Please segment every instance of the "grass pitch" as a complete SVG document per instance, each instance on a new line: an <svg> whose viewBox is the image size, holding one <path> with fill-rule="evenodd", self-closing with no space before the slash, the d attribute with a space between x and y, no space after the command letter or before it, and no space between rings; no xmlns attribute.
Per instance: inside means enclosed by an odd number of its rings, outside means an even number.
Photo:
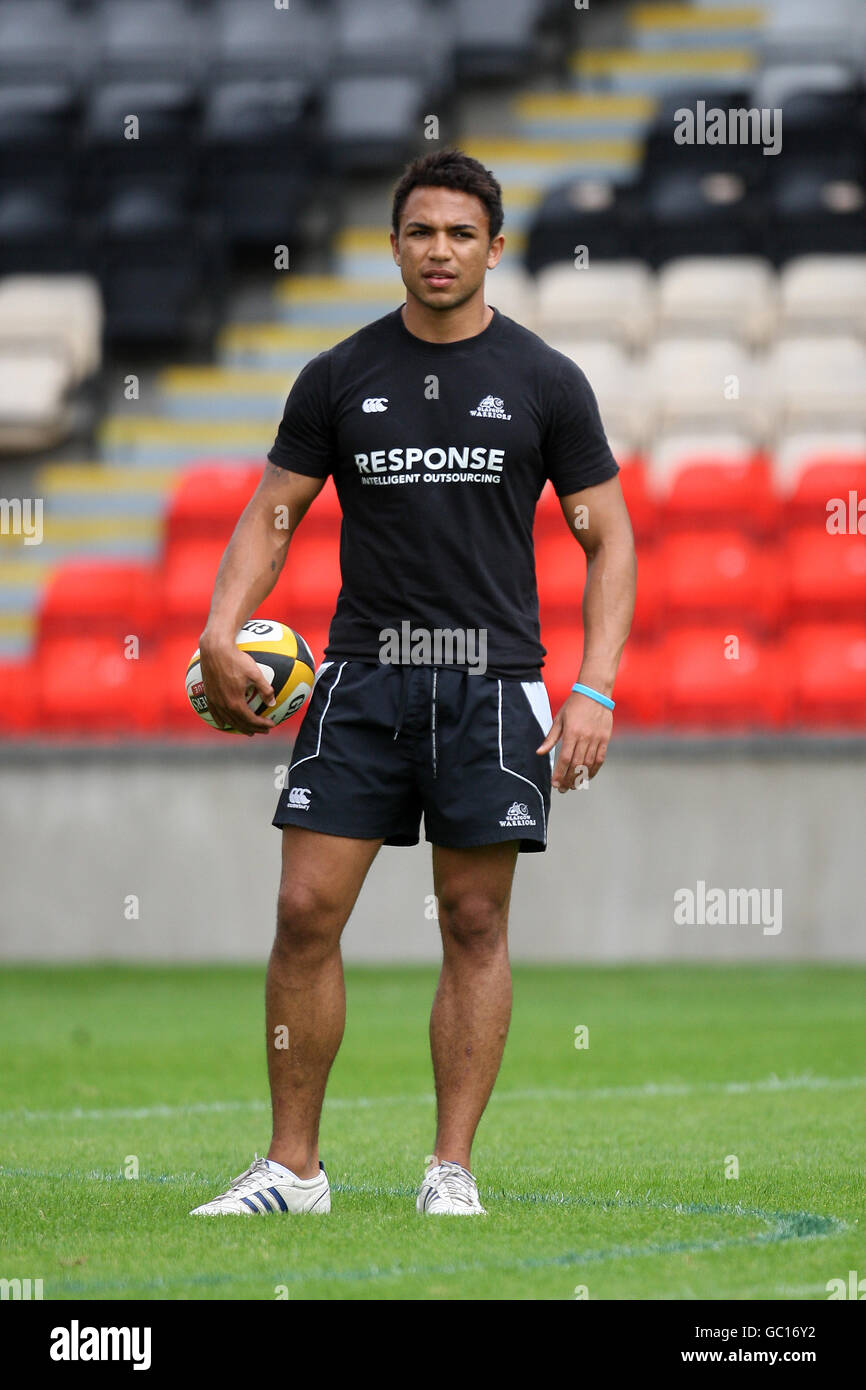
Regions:
<svg viewBox="0 0 866 1390"><path fill-rule="evenodd" d="M807 966L516 967L515 1009L502 1072L476 1141L473 1163L487 1219L421 1218L413 1203L434 1132L427 1022L437 972L426 968L350 969L348 1027L325 1103L321 1150L332 1184L331 1216L193 1219L188 1210L226 1187L269 1143L261 968L13 968L0 978L0 1198L3 1210L0 1276L43 1279L45 1299L572 1299L584 1287L590 1299L827 1299L827 1280L866 1270L866 1063L863 1056L864 968ZM574 1047L578 1026L588 1028L588 1048Z"/></svg>

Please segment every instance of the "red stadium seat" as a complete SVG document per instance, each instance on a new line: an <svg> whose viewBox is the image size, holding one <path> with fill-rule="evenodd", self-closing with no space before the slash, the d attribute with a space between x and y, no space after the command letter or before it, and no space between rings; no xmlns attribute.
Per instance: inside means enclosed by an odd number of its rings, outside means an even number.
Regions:
<svg viewBox="0 0 866 1390"><path fill-rule="evenodd" d="M194 713L190 706L185 689L185 676L188 663L198 644L200 632L190 631L186 634L166 636L160 646L157 663L159 690L160 727L173 735L182 735L191 739L214 739L219 735Z"/></svg>
<svg viewBox="0 0 866 1390"><path fill-rule="evenodd" d="M746 634L730 634L722 624L709 627L691 627L669 634L662 643L660 652L665 684L666 724L676 728L713 732L717 730L736 731L784 728L789 716L789 701L779 649L775 643L763 644Z"/></svg>
<svg viewBox="0 0 866 1390"><path fill-rule="evenodd" d="M302 522L302 531L298 534L308 534L312 532L321 532L338 536L342 514L333 476L329 476L324 486L310 506Z"/></svg>
<svg viewBox="0 0 866 1390"><path fill-rule="evenodd" d="M796 724L806 729L866 729L866 631L861 624L800 623L789 631L786 643L786 655L793 700L793 717Z"/></svg>
<svg viewBox="0 0 866 1390"><path fill-rule="evenodd" d="M781 577L775 547L762 547L732 529L706 532L691 532L666 537L659 547L665 615L668 623L699 623L719 619L738 632L744 626L767 632L773 631L778 621L782 603Z"/></svg>
<svg viewBox="0 0 866 1390"><path fill-rule="evenodd" d="M220 537L226 544L240 515L253 493L262 475L263 469L261 464L246 466L194 466L183 473L169 501L166 519L166 544L169 548L179 541L191 538Z"/></svg>
<svg viewBox="0 0 866 1390"><path fill-rule="evenodd" d="M660 724L664 717L664 698L667 676L659 643L647 644L630 640L626 645L620 663L613 696L617 705L614 712L615 727L628 727L649 728Z"/></svg>
<svg viewBox="0 0 866 1390"><path fill-rule="evenodd" d="M273 591L260 608L265 616L282 621L303 633L304 622L309 626L330 619L334 611L341 586L339 555L339 538L336 530L327 535L302 527L292 539L288 558Z"/></svg>
<svg viewBox="0 0 866 1390"><path fill-rule="evenodd" d="M565 523L558 498L553 488L552 483L548 481L542 490L536 506L534 527L537 545L541 536L545 536L551 532L555 533L558 528L564 527Z"/></svg>
<svg viewBox="0 0 866 1390"><path fill-rule="evenodd" d="M658 506L649 489L646 468L642 460L637 458L623 463L618 475L629 512L635 536L639 539L649 539L655 536L658 513ZM548 482L543 489L536 508L535 527L536 545L543 543L552 535L556 536L561 531L568 532L559 499L554 492L552 484Z"/></svg>
<svg viewBox="0 0 866 1390"><path fill-rule="evenodd" d="M790 620L866 620L866 536L846 534L828 535L824 524L805 527L795 528L786 538L783 554L787 583L787 595Z"/></svg>
<svg viewBox="0 0 866 1390"><path fill-rule="evenodd" d="M163 610L166 623L173 632L189 630L197 625L200 633L207 619L216 575L225 547L225 539L192 538L187 540L179 540L167 550L162 567Z"/></svg>
<svg viewBox="0 0 866 1390"><path fill-rule="evenodd" d="M39 683L43 733L63 733L128 735L154 731L159 727L160 717L153 651L144 647L136 660L126 657L122 643L107 637L79 636L47 639L39 649Z"/></svg>
<svg viewBox="0 0 866 1390"><path fill-rule="evenodd" d="M673 478L662 508L665 530L729 527L744 531L754 536L765 536L775 533L780 520L781 504L774 491L771 470L766 458L757 456L747 461L695 461L679 468Z"/></svg>
<svg viewBox="0 0 866 1390"><path fill-rule="evenodd" d="M651 727L662 719L664 683L657 646L629 641L622 656L613 697L616 704L615 719L616 725ZM569 696L578 677L582 657L583 634L581 629L567 626L553 626L542 630L542 637L547 653L542 671L554 714Z"/></svg>
<svg viewBox="0 0 866 1390"><path fill-rule="evenodd" d="M570 534L560 513L558 528L536 538L535 549L540 611L542 626L548 623L579 622L586 567L585 555L576 537Z"/></svg>
<svg viewBox="0 0 866 1390"><path fill-rule="evenodd" d="M536 540L536 558L538 582L540 620L543 634L546 628L572 625L574 640L581 643L582 601L586 568L585 556L579 545L562 525L559 534ZM638 570L635 612L631 635L639 640L650 638L659 631L662 608L662 572L658 546L638 544Z"/></svg>
<svg viewBox="0 0 866 1390"><path fill-rule="evenodd" d="M637 541L650 541L656 538L659 519L659 504L650 489L648 473L644 463L640 458L627 462L623 462L619 476L621 486L629 513L634 534Z"/></svg>
<svg viewBox="0 0 866 1390"><path fill-rule="evenodd" d="M828 524L833 525L837 514L841 521L841 531L850 526L851 533L858 530L866 536L866 460L858 462L843 459L818 461L807 466L800 475L787 505L787 519L790 526L809 526L827 529Z"/></svg>
<svg viewBox="0 0 866 1390"><path fill-rule="evenodd" d="M642 641L653 637L660 631L662 624L664 591L662 561L660 547L656 545L637 545L637 580L635 610L631 632L631 641Z"/></svg>
<svg viewBox="0 0 866 1390"><path fill-rule="evenodd" d="M154 631L160 618L161 598L157 568L150 564L134 564L89 560L69 560L60 565L53 573L41 597L38 622L38 642L81 632L93 636L121 638L130 633L144 639Z"/></svg>
<svg viewBox="0 0 866 1390"><path fill-rule="evenodd" d="M27 736L38 736L42 731L42 720L39 696L40 690L38 666L34 660L0 661L0 738L13 738Z"/></svg>

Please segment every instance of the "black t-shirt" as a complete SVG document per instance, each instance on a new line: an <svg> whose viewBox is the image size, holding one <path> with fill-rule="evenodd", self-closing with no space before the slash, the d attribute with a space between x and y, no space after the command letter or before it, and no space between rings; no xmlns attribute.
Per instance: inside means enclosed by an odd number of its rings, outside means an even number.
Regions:
<svg viewBox="0 0 866 1390"><path fill-rule="evenodd" d="M386 631L412 637L419 632L467 632L466 662L459 661L460 647L441 646L458 669L478 669L482 632L487 675L536 680L546 651L540 641L533 535L535 505L548 477L560 497L612 478L619 470L608 445L592 390L580 368L533 333L497 311L481 334L446 344L429 343L408 332L398 308L312 359L300 372L290 392L269 461L312 478L333 475L343 515L340 545L342 584L324 658L379 662Z"/></svg>

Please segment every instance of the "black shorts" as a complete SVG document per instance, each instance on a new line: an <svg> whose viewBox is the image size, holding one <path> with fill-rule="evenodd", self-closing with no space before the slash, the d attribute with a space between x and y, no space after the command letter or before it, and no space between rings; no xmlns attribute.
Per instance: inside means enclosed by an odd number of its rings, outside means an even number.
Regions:
<svg viewBox="0 0 866 1390"><path fill-rule="evenodd" d="M544 682L492 678L445 667L375 664L347 660L322 663L292 753L292 762L273 822L275 826L296 825L341 837L382 839L389 845L416 845L423 812L426 840L444 847L471 847L518 839L522 852L546 849L553 754L536 754L553 723Z"/></svg>

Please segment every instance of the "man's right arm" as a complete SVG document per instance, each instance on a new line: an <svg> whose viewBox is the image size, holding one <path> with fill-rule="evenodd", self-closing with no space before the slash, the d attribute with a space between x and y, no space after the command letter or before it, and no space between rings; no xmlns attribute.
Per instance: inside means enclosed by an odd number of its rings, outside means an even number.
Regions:
<svg viewBox="0 0 866 1390"><path fill-rule="evenodd" d="M202 677L208 706L218 726L231 726L249 735L268 732L275 726L252 712L246 702L246 691L252 683L266 700L273 703L274 693L253 658L236 647L236 634L274 588L288 552L291 535L324 485L325 478L308 477L268 462L258 488L240 516L217 573L208 621L200 639Z"/></svg>

